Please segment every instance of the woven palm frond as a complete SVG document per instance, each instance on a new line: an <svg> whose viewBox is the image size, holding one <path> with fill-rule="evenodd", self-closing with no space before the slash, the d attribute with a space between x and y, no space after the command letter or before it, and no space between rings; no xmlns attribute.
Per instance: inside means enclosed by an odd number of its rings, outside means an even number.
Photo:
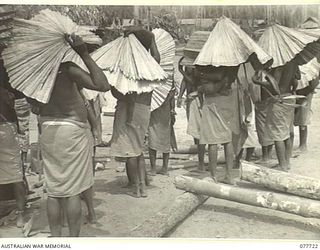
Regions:
<svg viewBox="0 0 320 250"><path fill-rule="evenodd" d="M301 89L306 87L309 85L309 81L311 81L318 77L319 76L320 68L320 64L317 60L316 57L306 64L299 66L299 67L301 74L301 78L298 82L298 86L297 89Z"/></svg>
<svg viewBox="0 0 320 250"><path fill-rule="evenodd" d="M175 52L175 44L174 40L170 34L166 31L162 29L155 29L152 31L155 35L155 41L160 54L160 65L167 74L168 77L165 83L156 87L153 92L152 96L151 107L151 111L152 111L160 107L166 99L168 94L171 89L173 84L173 80L174 66L173 67Z"/></svg>
<svg viewBox="0 0 320 250"><path fill-rule="evenodd" d="M266 64L273 59L256 43L251 39L249 35L244 32L240 27L229 19L223 16L219 20L212 31L207 41L204 45L199 54L195 60L194 65L211 65L216 67L223 66L237 66L241 64L246 62L252 58L251 55L255 55L257 58L257 63Z"/></svg>
<svg viewBox="0 0 320 250"><path fill-rule="evenodd" d="M103 69L108 79L109 83L122 93L125 94L129 92L135 92L140 93L152 91L154 87L165 82L167 75L161 67L133 34L132 34L127 37L120 37L100 48L92 53L92 57L98 65L99 67Z"/></svg>
<svg viewBox="0 0 320 250"><path fill-rule="evenodd" d="M307 29L305 31L297 29L290 28L276 24L274 24L266 29L260 38L258 43L267 53L273 57L273 64L270 66L273 68L285 65L288 61L289 62L295 58L299 65L305 64L315 57L315 55L319 55L320 49L320 44L316 42L320 37L320 33Z"/></svg>
<svg viewBox="0 0 320 250"><path fill-rule="evenodd" d="M15 19L15 25L13 29L14 36L3 53L4 63L8 73L12 87L22 92L27 96L35 99L40 102L47 103L50 97L58 71L59 67L62 62L67 61L66 55L70 58L77 58L78 56L65 39L65 34L75 34L81 36L86 43L102 43L101 39L95 35L86 27L81 27L74 23L71 19L56 12L47 9L42 11L31 20Z"/></svg>

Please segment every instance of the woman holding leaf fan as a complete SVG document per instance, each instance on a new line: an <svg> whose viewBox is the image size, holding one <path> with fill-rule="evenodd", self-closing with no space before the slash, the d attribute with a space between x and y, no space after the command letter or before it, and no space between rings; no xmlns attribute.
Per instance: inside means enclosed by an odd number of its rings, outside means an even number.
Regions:
<svg viewBox="0 0 320 250"><path fill-rule="evenodd" d="M69 62L61 63L49 103L42 106L40 113L41 117L42 134L40 140L45 170L48 196L48 217L52 236L61 236L61 224L60 211L62 208L62 200L66 202L67 217L69 226L70 236L79 236L81 223L81 205L79 195L83 192L90 192L93 184L92 151L92 147L87 146L93 143L91 133L87 121L87 113L85 105L80 93L82 88L105 92L110 88L107 80L103 72L96 64L90 56L88 52L85 44L79 36L72 35L65 37L72 47L79 55L89 70L89 74L84 71L74 63Z"/></svg>

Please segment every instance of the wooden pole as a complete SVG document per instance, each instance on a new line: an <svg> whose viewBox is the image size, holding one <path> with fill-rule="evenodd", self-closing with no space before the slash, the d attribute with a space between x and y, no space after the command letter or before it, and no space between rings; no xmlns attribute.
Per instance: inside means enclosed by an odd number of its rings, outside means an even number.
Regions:
<svg viewBox="0 0 320 250"><path fill-rule="evenodd" d="M149 219L145 221L140 225L132 229L132 231L125 237L162 237L168 234L176 225L182 221L194 210L203 203L209 198L201 195L197 195L190 193L184 193L176 198L176 199L171 206L165 208L159 212Z"/></svg>
<svg viewBox="0 0 320 250"><path fill-rule="evenodd" d="M293 194L304 197L315 199L320 199L320 181L316 179L304 176L279 171L257 165L246 161L241 161L241 179L272 189Z"/></svg>
<svg viewBox="0 0 320 250"><path fill-rule="evenodd" d="M178 154L197 154L198 150L197 149L197 145L193 145L187 146L183 145L178 147L180 148L173 153Z"/></svg>
<svg viewBox="0 0 320 250"><path fill-rule="evenodd" d="M320 202L318 201L282 194L252 189L244 188L216 183L209 179L202 180L185 176L177 176L174 182L177 188L194 193L233 201L245 204L277 210L300 215L305 217L320 218Z"/></svg>

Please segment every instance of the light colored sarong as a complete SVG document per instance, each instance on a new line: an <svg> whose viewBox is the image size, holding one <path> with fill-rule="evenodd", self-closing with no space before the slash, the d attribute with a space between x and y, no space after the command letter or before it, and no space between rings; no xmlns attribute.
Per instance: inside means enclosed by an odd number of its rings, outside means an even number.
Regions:
<svg viewBox="0 0 320 250"><path fill-rule="evenodd" d="M297 104L305 104L300 107L296 108L294 118L294 126L306 126L311 124L311 120L312 112L311 106L313 95L313 93L311 93L305 98L307 99L302 99L297 101Z"/></svg>
<svg viewBox="0 0 320 250"><path fill-rule="evenodd" d="M19 134L18 132L19 140L19 145L22 152L28 152L28 150L30 145L29 138L29 122L31 109L30 105L27 101L25 97L21 99L16 99L15 102L15 110L17 115L19 126Z"/></svg>
<svg viewBox="0 0 320 250"><path fill-rule="evenodd" d="M17 128L16 124L7 122L0 123L0 184L7 184L21 182L23 181L22 165L18 140Z"/></svg>
<svg viewBox="0 0 320 250"><path fill-rule="evenodd" d="M89 102L93 111L94 111L97 127L93 129L95 129L94 144L95 146L101 144L102 142L102 129L101 112L101 102L99 97L98 95L95 99L89 100Z"/></svg>
<svg viewBox="0 0 320 250"><path fill-rule="evenodd" d="M131 157L135 157L141 155L143 151L144 143L145 136L148 129L150 118L150 106L138 103L134 103L134 108L132 116L132 121L128 123L128 103L118 100L115 113L113 127L113 132L111 142L111 155L115 157L122 157L126 158Z"/></svg>
<svg viewBox="0 0 320 250"><path fill-rule="evenodd" d="M244 143L243 148L254 148L258 146L259 146L257 134L256 132L255 119L256 114L255 113L255 108L253 103L251 101L251 104L252 110L248 116L249 119L250 117L250 122L247 126L248 137L247 138Z"/></svg>
<svg viewBox="0 0 320 250"><path fill-rule="evenodd" d="M295 109L294 105L296 100L294 99L288 99L281 102L277 101L278 102L272 102L268 105L265 129L270 136L273 141L283 141L289 138L291 129L293 125L294 113L294 109Z"/></svg>
<svg viewBox="0 0 320 250"><path fill-rule="evenodd" d="M149 148L164 153L169 153L170 151L171 143L170 145L171 133L171 120L170 107L170 103L169 101L165 101L159 108L151 112L149 128L148 127L148 132Z"/></svg>
<svg viewBox="0 0 320 250"><path fill-rule="evenodd" d="M255 130L253 126L249 126L248 129L248 136L243 146L243 148L253 148L258 146L259 145L257 135Z"/></svg>
<svg viewBox="0 0 320 250"><path fill-rule="evenodd" d="M232 95L228 96L205 97L203 106L202 111L202 115L200 133L200 144L222 144L227 143L232 141L232 131L231 129L233 117L233 112L230 112L230 101L232 101Z"/></svg>
<svg viewBox="0 0 320 250"><path fill-rule="evenodd" d="M41 126L42 132L40 136L40 144L43 161L45 179L47 187L48 196L53 197L69 197L77 195L93 186L93 164L92 160L93 154L93 138L88 124L83 123L71 120L63 119L45 118L41 117Z"/></svg>
<svg viewBox="0 0 320 250"><path fill-rule="evenodd" d="M268 103L265 99L265 101L257 102L255 104L255 113L256 129L258 140L261 146L266 146L273 145L274 143L271 137L265 129L266 119L267 115Z"/></svg>
<svg viewBox="0 0 320 250"><path fill-rule="evenodd" d="M196 139L200 139L200 135L201 119L201 108L200 101L198 97L195 98L195 99L191 101L190 106L190 110L188 123L187 130L187 134L191 135L192 137Z"/></svg>

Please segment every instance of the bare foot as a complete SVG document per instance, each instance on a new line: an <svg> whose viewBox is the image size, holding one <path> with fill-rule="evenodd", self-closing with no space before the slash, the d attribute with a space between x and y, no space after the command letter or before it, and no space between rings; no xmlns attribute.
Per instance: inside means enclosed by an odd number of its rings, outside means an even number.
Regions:
<svg viewBox="0 0 320 250"><path fill-rule="evenodd" d="M236 181L230 177L226 177L220 181L222 183L231 185L236 186Z"/></svg>
<svg viewBox="0 0 320 250"><path fill-rule="evenodd" d="M19 211L15 212L17 213L17 219L16 224L18 228L23 228L25 224L24 216L23 215L23 211Z"/></svg>
<svg viewBox="0 0 320 250"><path fill-rule="evenodd" d="M146 174L145 180L145 184L146 186L150 186L151 184L152 178L151 178L147 175Z"/></svg>
<svg viewBox="0 0 320 250"><path fill-rule="evenodd" d="M291 168L281 166L278 164L276 165L271 167L272 169L285 172L289 172L287 171Z"/></svg>
<svg viewBox="0 0 320 250"><path fill-rule="evenodd" d="M214 183L218 183L217 178L215 176L211 176L212 180Z"/></svg>
<svg viewBox="0 0 320 250"><path fill-rule="evenodd" d="M132 192L134 191L126 193L130 196L131 196L135 198L140 198L141 196L140 190L139 192Z"/></svg>
<svg viewBox="0 0 320 250"><path fill-rule="evenodd" d="M256 164L261 165L259 164L263 165L266 165L270 163L270 160L264 159L260 159L260 160L253 162Z"/></svg>
<svg viewBox="0 0 320 250"><path fill-rule="evenodd" d="M157 173L162 175L169 176L169 175L167 170L161 169L161 170L157 172Z"/></svg>
<svg viewBox="0 0 320 250"><path fill-rule="evenodd" d="M196 169L200 172L206 172L206 170L204 166L200 166Z"/></svg>
<svg viewBox="0 0 320 250"><path fill-rule="evenodd" d="M140 193L141 191L141 197L145 198L149 196L148 195L145 189L143 188L142 187Z"/></svg>
<svg viewBox="0 0 320 250"><path fill-rule="evenodd" d="M301 146L296 150L299 152L304 153L308 151L306 146Z"/></svg>
<svg viewBox="0 0 320 250"><path fill-rule="evenodd" d="M156 176L157 172L156 170L151 170L150 173L151 176Z"/></svg>
<svg viewBox="0 0 320 250"><path fill-rule="evenodd" d="M87 216L87 220L89 224L97 224L97 221L95 213L93 214L88 214Z"/></svg>

